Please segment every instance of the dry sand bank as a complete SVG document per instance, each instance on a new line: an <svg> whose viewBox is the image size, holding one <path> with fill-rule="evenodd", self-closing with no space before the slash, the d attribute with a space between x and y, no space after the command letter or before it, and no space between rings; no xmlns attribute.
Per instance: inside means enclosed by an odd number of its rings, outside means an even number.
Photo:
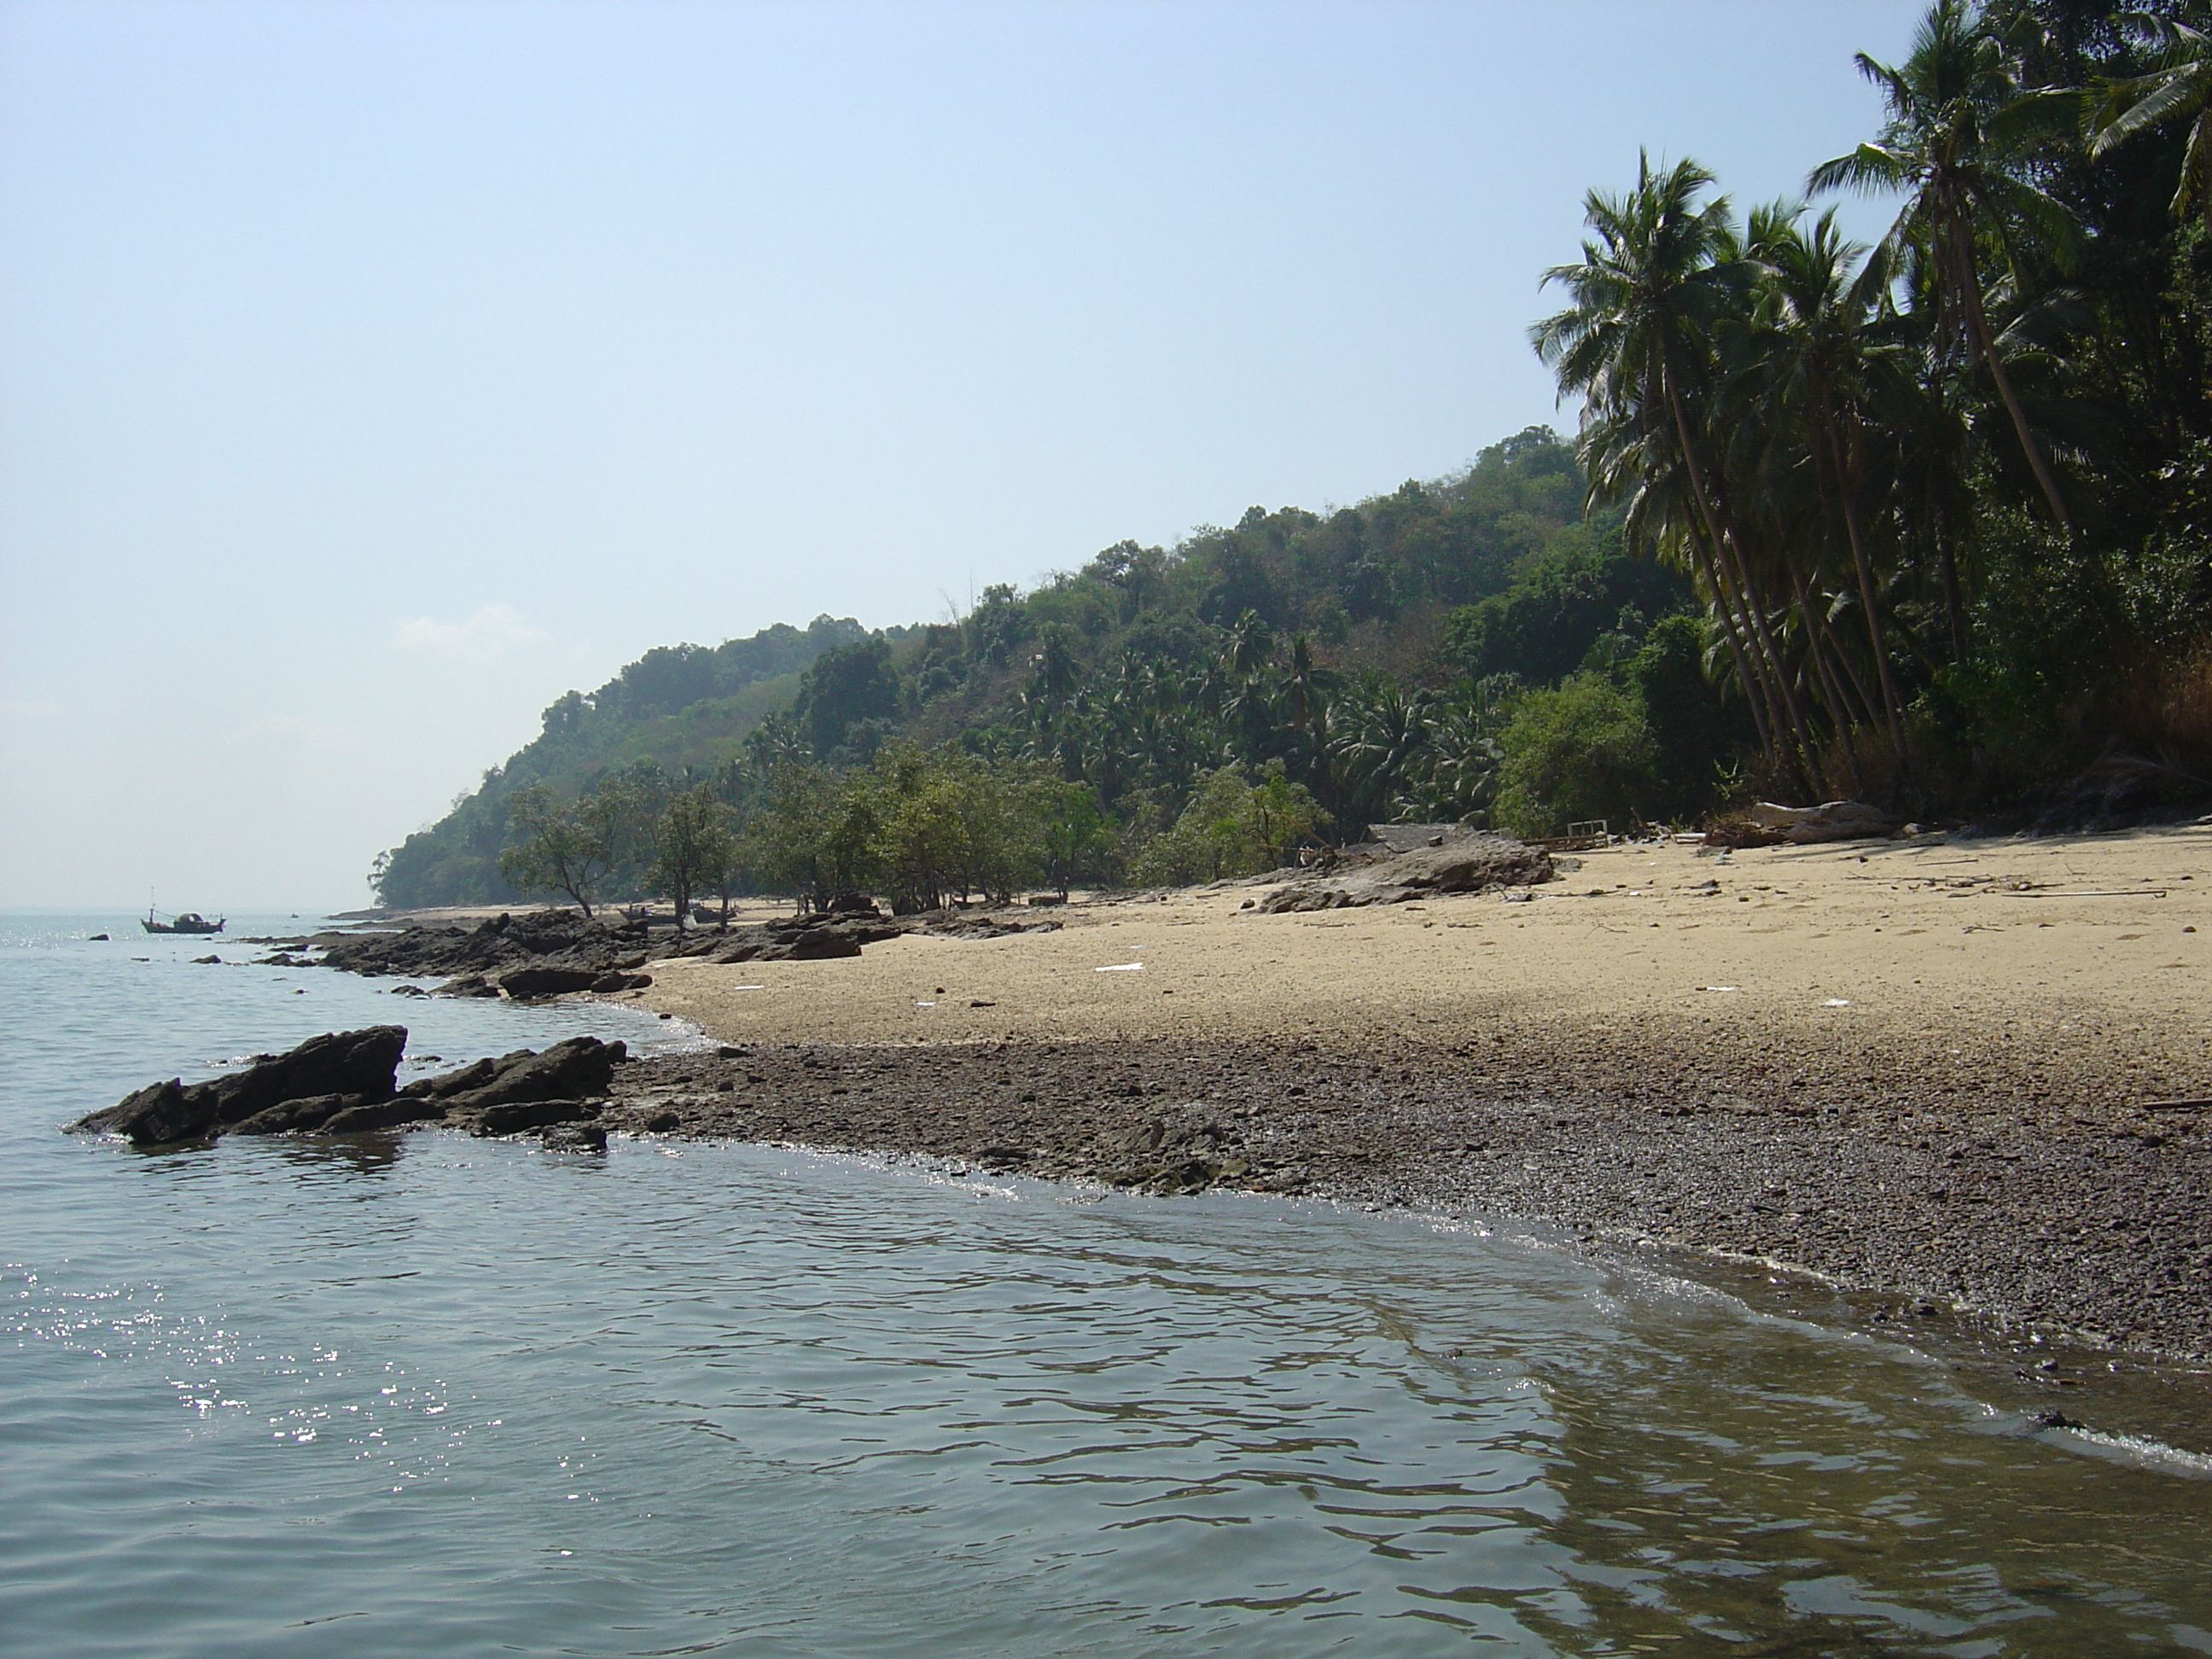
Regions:
<svg viewBox="0 0 2212 1659"><path fill-rule="evenodd" d="M861 961L728 967L658 963L652 1006L697 1019L727 1039L847 1043L1312 1038L1361 1044L1385 1036L1449 1043L1484 1032L1494 1020L1570 1022L1575 1029L1707 1024L1724 1034L1788 1030L1850 1048L1872 1036L1941 1059L1954 1030L2005 1031L2064 1066L2069 1055L2115 1042L2130 1054L2100 1085L2106 1104L2212 1086L2207 1066L2206 966L2212 962L2212 826L2080 840L1908 842L1738 851L1724 863L1685 846L1622 847L1594 853L1523 904L1486 894L1370 909L1261 916L1239 911L1255 890L1235 886L1062 912L1062 932L988 942L912 936L869 947Z"/></svg>
<svg viewBox="0 0 2212 1659"><path fill-rule="evenodd" d="M1259 916L1239 908L1256 890L1238 885L1058 912L1063 929L985 942L910 936L870 946L860 960L725 966L660 961L645 1000L746 1051L629 1068L628 1120L678 1132L939 1153L1048 1175L1086 1175L1172 1188L1186 1177L1410 1205L1468 1205L1631 1238L1791 1264L1895 1296L1901 1313L1924 1297L2097 1342L2212 1358L2212 1231L2206 1224L2212 1112L2163 1103L2212 1096L2212 1025L2204 990L2212 951L2212 825L2078 839L1922 842L1738 851L1723 862L1681 845L1604 849L1523 902L1493 894L1357 911Z"/></svg>

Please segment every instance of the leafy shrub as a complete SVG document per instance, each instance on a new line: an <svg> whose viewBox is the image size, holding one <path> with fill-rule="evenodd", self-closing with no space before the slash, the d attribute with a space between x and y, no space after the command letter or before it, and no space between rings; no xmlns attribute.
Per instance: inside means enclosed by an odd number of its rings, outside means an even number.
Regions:
<svg viewBox="0 0 2212 1659"><path fill-rule="evenodd" d="M1496 809L1498 820L1517 835L1556 836L1571 821L1604 818L1618 828L1640 815L1657 794L1657 747L1638 700L1601 675L1573 675L1555 690L1528 691L1521 698L1499 740L1504 753Z"/></svg>

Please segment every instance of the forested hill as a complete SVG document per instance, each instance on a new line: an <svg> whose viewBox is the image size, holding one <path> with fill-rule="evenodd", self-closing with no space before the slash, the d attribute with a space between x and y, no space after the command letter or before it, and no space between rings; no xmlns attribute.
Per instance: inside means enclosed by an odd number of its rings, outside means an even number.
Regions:
<svg viewBox="0 0 2212 1659"><path fill-rule="evenodd" d="M370 878L387 903L416 905L499 901L514 896L497 867L507 836L507 802L514 791L537 782L571 797L623 769L679 776L713 769L769 714L790 703L802 672L826 651L869 637L858 622L823 615L803 630L783 623L714 647L688 644L653 648L590 695L571 690L544 710L541 734L505 762L485 771L478 788L457 799L447 816L378 859Z"/></svg>
<svg viewBox="0 0 2212 1659"><path fill-rule="evenodd" d="M1854 244L1817 202L1735 204L1695 160L1640 164L1584 198L1585 237L1533 282L1558 308L1533 324L1530 343L1583 414L1574 449L1534 428L1491 447L1464 471L1330 511L1256 508L1165 549L1123 541L1026 594L1000 586L960 620L860 635L847 623L647 658L599 694L550 710L547 734L379 871L390 902L506 896L503 874L576 897L753 887L817 900L866 890L911 906L1036 883L1192 880L1266 868L1303 839L1347 837L1370 822L1455 820L1546 834L1577 820L1682 822L1753 793L1803 803L1850 795L1920 819L2006 812L2052 827L2092 825L2212 795L2212 40L2203 0L1936 0L1900 63L1856 62L1884 105L1878 127L1844 155L1804 158L1808 199L1849 190L1881 198L1895 216L1878 244Z"/></svg>
<svg viewBox="0 0 2212 1659"><path fill-rule="evenodd" d="M1324 802L1347 824L1372 817L1480 815L1496 784L1494 734L1514 690L1551 685L1594 660L1626 669L1660 621L1689 606L1689 582L1657 562L1626 555L1613 517L1584 515L1584 483L1571 449L1540 427L1492 445L1460 472L1331 510L1250 508L1231 527L1200 526L1172 549L1123 541L1027 592L997 585L960 621L875 630L822 617L804 632L783 626L714 648L656 649L589 697L572 692L546 710L544 732L434 824L380 861L373 878L388 905L502 901L516 895L499 868L510 797L539 781L564 800L616 781L656 800L703 780L741 814L777 759L798 757L840 773L868 764L889 743L953 744L987 762L1029 762L1092 785L1103 816L1135 836L1174 821L1201 778L1230 760L1257 769L1273 757L1313 784L1313 743L1344 751L1341 778L1321 781ZM1691 625L1661 640L1678 740L1704 750L1686 762L1686 796L1702 799L1729 730L1697 668L1698 631ZM1279 692L1312 705L1293 731L1282 727Z"/></svg>

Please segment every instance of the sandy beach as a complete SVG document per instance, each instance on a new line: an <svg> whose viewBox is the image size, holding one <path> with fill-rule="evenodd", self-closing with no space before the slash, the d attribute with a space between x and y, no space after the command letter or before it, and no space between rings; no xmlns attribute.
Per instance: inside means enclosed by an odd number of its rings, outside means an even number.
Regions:
<svg viewBox="0 0 2212 1659"><path fill-rule="evenodd" d="M663 960L636 1000L701 1024L731 1052L627 1068L625 1119L667 1132L939 1154L1007 1168L1174 1189L1185 1180L1541 1218L1600 1237L1785 1266L1896 1298L1896 1316L1963 1309L2009 1329L2190 1358L2212 1358L2212 1231L2205 1224L2212 1088L2212 824L2078 838L1912 840L1712 853L1683 843L1620 845L1562 859L1561 879L1534 888L1353 910L1262 915L1245 908L1265 889L1238 884L1045 911L1060 929L987 940L909 936L870 945L860 960L725 964Z"/></svg>
<svg viewBox="0 0 2212 1659"><path fill-rule="evenodd" d="M2117 1072L2083 1085L2106 1107L2209 1088L2206 967L2212 963L2212 824L2094 839L1887 842L1739 850L1723 860L1683 844L1622 846L1564 858L1562 878L1506 899L1492 893L1346 911L1259 916L1239 909L1259 890L1237 884L1128 902L1042 913L1065 921L1061 932L987 942L914 936L870 946L861 961L723 968L662 963L650 1001L732 1039L851 1043L1218 1039L1462 1042L1505 1021L1523 1028L1556 1021L1574 1030L1696 1029L1722 1036L1906 1048L1938 1066L1960 1035L2015 1042L2063 1071L2110 1044L2127 1052Z"/></svg>

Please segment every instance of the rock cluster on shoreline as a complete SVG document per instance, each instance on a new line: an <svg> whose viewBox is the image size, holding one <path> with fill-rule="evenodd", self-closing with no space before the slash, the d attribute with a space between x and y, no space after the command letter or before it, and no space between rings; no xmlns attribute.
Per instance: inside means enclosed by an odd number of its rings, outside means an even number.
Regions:
<svg viewBox="0 0 2212 1659"><path fill-rule="evenodd" d="M998 921L981 913L938 913L887 919L870 903L836 911L719 927L653 932L642 922L564 909L502 913L474 925L411 926L398 931L325 934L282 942L287 948L265 961L281 967L324 966L368 976L416 975L445 978L441 995L527 1000L579 993L605 994L645 989L653 981L642 969L655 960L696 959L715 963L804 962L859 957L864 945L918 932L960 938L988 938L1058 929L1056 920ZM322 950L320 959L294 955L292 951L310 945Z"/></svg>
<svg viewBox="0 0 2212 1659"><path fill-rule="evenodd" d="M143 1148L210 1140L225 1135L346 1134L437 1122L489 1135L575 1122L599 1115L617 1065L627 1057L625 1044L581 1036L536 1052L524 1049L399 1087L396 1070L408 1036L404 1027L388 1025L318 1036L284 1054L257 1056L244 1070L189 1086L174 1079L150 1085L67 1126L71 1133L119 1133Z"/></svg>

